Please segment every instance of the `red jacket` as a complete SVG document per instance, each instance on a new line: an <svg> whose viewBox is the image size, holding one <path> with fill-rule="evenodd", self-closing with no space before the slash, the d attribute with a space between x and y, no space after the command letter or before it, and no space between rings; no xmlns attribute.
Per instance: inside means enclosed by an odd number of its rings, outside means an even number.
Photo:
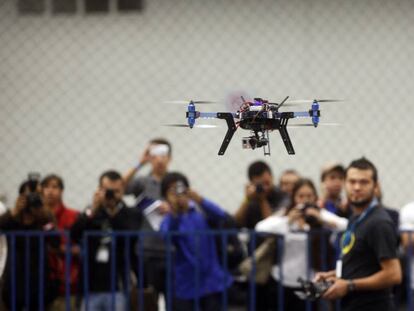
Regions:
<svg viewBox="0 0 414 311"><path fill-rule="evenodd" d="M50 254L49 258L52 269L52 278L60 280L60 284L59 291L60 295L65 295L66 287L66 283L65 279L66 275L65 268L66 246L66 237L62 235L59 254L55 252ZM77 219L79 212L75 210L67 208L62 202L58 207L53 210L56 221L57 229L63 231L65 230L69 231L71 227ZM71 293L74 294L77 292L77 286L79 274L80 267L79 256L72 253L71 258L70 277L70 281ZM73 251L73 244L72 249Z"/></svg>

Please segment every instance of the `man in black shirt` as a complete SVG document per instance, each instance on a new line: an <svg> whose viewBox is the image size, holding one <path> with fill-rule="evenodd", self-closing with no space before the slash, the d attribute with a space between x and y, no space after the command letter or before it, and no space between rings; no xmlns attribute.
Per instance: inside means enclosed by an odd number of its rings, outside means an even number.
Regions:
<svg viewBox="0 0 414 311"><path fill-rule="evenodd" d="M353 210L353 214L350 219L348 227L341 240L341 259L337 264L337 271L317 273L315 280L329 280L335 283L327 290L323 297L327 299L335 299L342 298L342 311L366 310L387 311L395 310L392 302L391 287L401 282L401 268L397 256L397 236L392 221L387 213L375 197L375 190L378 178L375 166L365 158L361 158L352 162L346 170L345 187L349 202Z"/></svg>
<svg viewBox="0 0 414 311"><path fill-rule="evenodd" d="M84 299L82 307L92 310L113 310L111 306L116 306L116 310L125 310L127 302L126 294L129 285L127 277L130 272L125 270L128 266L131 271L137 266L137 261L134 249L136 238L112 235L112 231L132 231L140 229L141 219L141 213L136 209L127 207L122 200L124 185L121 175L115 171L107 171L100 176L98 189L95 193L94 200L91 208L87 209L85 213L81 214L71 229L71 236L75 242L82 243L86 231L101 231L102 235L98 234L88 235L87 240L87 249L83 250L86 257L82 262L82 277L79 284L84 285L84 274L87 273L87 288L83 288Z"/></svg>
<svg viewBox="0 0 414 311"><path fill-rule="evenodd" d="M269 166L264 161L256 161L249 166L248 171L249 184L247 185L245 190L246 196L244 201L234 215L236 222L239 226L251 229L254 229L258 222L266 218L282 207L287 207L289 204L289 197L287 193L285 193L275 186L271 170Z"/></svg>
<svg viewBox="0 0 414 311"><path fill-rule="evenodd" d="M277 211L285 210L283 208L288 206L290 200L288 194L282 191L275 185L271 169L264 161L256 161L249 166L248 171L249 182L246 186L245 191L245 200L236 212L234 216L237 225L244 228L255 229L256 224L260 221L270 216ZM274 286L272 279L271 278L264 284L256 284L256 310L268 310L273 302L272 290ZM259 246L264 240L264 236L257 236L256 241L256 246Z"/></svg>

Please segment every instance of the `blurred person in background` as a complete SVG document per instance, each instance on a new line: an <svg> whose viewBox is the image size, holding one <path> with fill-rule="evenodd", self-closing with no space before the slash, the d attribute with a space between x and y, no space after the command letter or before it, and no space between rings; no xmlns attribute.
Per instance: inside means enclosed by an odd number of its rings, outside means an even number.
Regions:
<svg viewBox="0 0 414 311"><path fill-rule="evenodd" d="M59 236L49 235L44 236L35 234L35 232L42 233L54 232L55 227L54 218L52 214L45 206L42 200L40 190L39 176L29 175L29 179L21 184L15 206L0 217L0 230L7 232L16 231L26 231L28 235L17 235L13 238L8 235L8 254L4 277L2 297L7 309L11 310L14 306L16 310L36 310L40 309L39 293L42 289L43 295L43 306L47 309L58 294L58 284L55 279L51 276L51 267L48 259L49 255L52 250L56 251L59 246ZM33 231L33 235L29 235L30 231ZM45 258L41 261L41 257Z"/></svg>
<svg viewBox="0 0 414 311"><path fill-rule="evenodd" d="M161 199L161 181L167 172L172 158L172 147L170 142L163 138L157 138L151 140L139 158L137 165L126 172L123 177L126 188L126 194L133 194L136 198L136 207L143 212L142 230L154 232L158 232L162 220L167 210L165 203ZM144 263L147 282L157 301L160 293L165 293L165 275L166 271L165 264L165 247L163 239L159 236L155 235L146 235L143 241L144 257ZM144 167L149 164L150 166L150 175L134 177Z"/></svg>
<svg viewBox="0 0 414 311"><path fill-rule="evenodd" d="M7 240L5 236L0 236L0 279L3 274L3 272L5 267L7 255ZM4 215L7 211L7 209L5 205L0 201L0 216Z"/></svg>
<svg viewBox="0 0 414 311"><path fill-rule="evenodd" d="M403 248L404 254L406 255L403 268L404 268L404 271L409 271L411 272L405 282L409 282L411 290L412 302L414 301L414 259L413 261L414 252L414 201L403 206L400 211L399 216L399 230L403 231L400 233L401 240L401 244Z"/></svg>
<svg viewBox="0 0 414 311"><path fill-rule="evenodd" d="M335 230L342 230L346 228L347 224L347 220L317 206L317 202L318 198L316 189L313 182L310 179L302 178L295 183L292 193L292 203L283 215L277 214L269 217L259 222L256 226L256 231L280 234L284 236L284 250L282 260L283 273L284 303L285 310L306 310L306 301L301 299L295 295L294 291L298 290L300 286L298 282L298 278L307 279L309 268L311 276L316 270L321 268L323 262L328 264L329 258L334 256L333 248L329 246L329 236L318 232L307 237L310 230L316 230L324 228ZM272 275L269 296L271 299L268 303L269 307L264 310L277 310L277 289L280 278L280 268L278 264L272 268L271 277ZM308 267L308 243L311 243L312 267ZM321 252L321 246L323 238L328 253L322 259Z"/></svg>
<svg viewBox="0 0 414 311"><path fill-rule="evenodd" d="M220 266L214 236L207 234L195 234L194 231L203 231L211 229L208 223L218 223L226 219L227 215L220 207L191 189L187 178L182 173L169 173L162 179L161 190L162 194L169 206L169 211L162 223L160 230L165 236L170 232L177 232L182 234L172 236L171 240L176 250L175 260L173 264L174 274L173 294L174 298L173 309L179 311L194 310L196 298L200 300L200 311L221 310L221 293L231 285L232 277ZM194 281L197 277L198 282Z"/></svg>
<svg viewBox="0 0 414 311"><path fill-rule="evenodd" d="M4 291L3 290L3 278L2 278L6 263L7 257L7 240L5 235L0 235L0 292ZM5 205L0 200L0 217L6 213L7 209ZM5 307L0 298L0 310Z"/></svg>
<svg viewBox="0 0 414 311"><path fill-rule="evenodd" d="M404 272L407 265L405 254L405 247L400 248L402 240L401 241L401 236L399 231L400 227L400 213L395 209L387 206L383 204L383 194L381 185L379 180L375 189L375 195L381 205L388 214L393 222L394 228L397 236L398 254L399 259ZM407 282L408 282L406 273L403 273L403 278L401 283L393 287L393 292L395 304L396 307L399 307L400 302L403 301L406 294Z"/></svg>
<svg viewBox="0 0 414 311"><path fill-rule="evenodd" d="M341 163L337 162L328 162L322 167L321 174L321 179L322 195L318 203L320 207L325 209L342 217L350 218L351 211L342 195L344 187L345 173L345 169Z"/></svg>
<svg viewBox="0 0 414 311"><path fill-rule="evenodd" d="M264 161L256 161L249 166L248 173L249 182L245 188L245 199L235 214L234 217L239 227L244 227L250 229L254 229L257 222L271 215L282 208L289 205L289 195L285 193L275 185L271 169Z"/></svg>
<svg viewBox="0 0 414 311"><path fill-rule="evenodd" d="M81 244L86 231L101 231L102 235L88 236L86 247L87 258L83 258L81 263L82 269L82 277L85 272L85 259L88 265L87 302L85 296L82 303L82 310L112 310L112 302L115 306L115 310L125 310L128 297L127 288L132 288L128 284L131 271L125 271L126 267L136 267L137 258L134 249L136 239L130 238L129 249L130 258L125 256L127 244L125 236L113 236L112 232L140 230L141 214L136 208L128 208L122 199L124 192L124 185L122 177L118 172L111 170L105 172L100 176L98 188L94 195L92 206L79 216L71 229L71 236L74 241ZM116 266L116 274L111 277L111 266L115 260ZM111 250L116 247L115 257ZM86 296L86 287L82 291ZM116 293L111 293L113 288ZM81 281L79 285L84 285Z"/></svg>
<svg viewBox="0 0 414 311"><path fill-rule="evenodd" d="M280 177L279 182L279 186L280 190L286 193L291 197L292 195L293 188L296 182L300 179L300 175L299 174L296 170L292 169L288 169L284 171L283 171Z"/></svg>
<svg viewBox="0 0 414 311"><path fill-rule="evenodd" d="M257 223L275 213L284 213L285 208L289 205L290 199L289 195L275 185L271 169L268 164L263 161L255 161L249 165L247 174L249 182L245 187L245 199L235 214L234 218L238 226L242 228L254 229ZM266 306L266 301L268 294L270 284L270 280L264 284L256 283L256 294L257 292L256 307L257 310L265 310ZM256 249L260 246L266 238L262 236L256 236ZM247 237L246 239L246 245L250 245Z"/></svg>
<svg viewBox="0 0 414 311"><path fill-rule="evenodd" d="M47 209L51 211L55 218L57 229L61 231L70 230L79 215L78 211L69 208L63 203L64 183L62 178L55 174L50 174L43 178L41 182L41 191L44 204ZM65 262L66 258L66 253L67 237L62 235L59 249L55 253L51 253L49 257L50 263L55 274L54 276L59 283L59 296L53 303L50 310L66 310L66 266ZM76 303L77 286L79 275L79 257L80 251L79 246L73 245L71 248L71 263L69 275L70 293L71 293L70 302L71 308L75 309Z"/></svg>
<svg viewBox="0 0 414 311"><path fill-rule="evenodd" d="M382 207L384 208L391 218L394 224L395 229L398 235L399 224L399 220L400 216L399 217L399 212L393 208L386 206L383 203L383 194L381 185L379 181L378 181L376 186L375 189L375 195Z"/></svg>
<svg viewBox="0 0 414 311"><path fill-rule="evenodd" d="M324 280L334 282L325 293L323 297L330 300L341 298L342 311L364 310L387 311L395 310L391 290L393 286L401 283L402 276L400 264L397 255L397 237L392 220L376 198L376 190L378 179L377 170L373 163L365 158L361 158L351 162L345 172L345 187L349 204L352 208L353 214L349 220L349 224L341 240L341 258L338 262L336 270L318 273L314 281Z"/></svg>
<svg viewBox="0 0 414 311"><path fill-rule="evenodd" d="M168 172L168 168L172 158L172 146L166 139L160 138L151 140L139 158L137 165L130 169L124 174L123 179L126 186L125 193L128 194L132 194L136 197L143 195L148 198L157 199L161 198L160 189L160 184L163 177ZM135 176L146 164L150 164L151 168L149 175L136 177Z"/></svg>

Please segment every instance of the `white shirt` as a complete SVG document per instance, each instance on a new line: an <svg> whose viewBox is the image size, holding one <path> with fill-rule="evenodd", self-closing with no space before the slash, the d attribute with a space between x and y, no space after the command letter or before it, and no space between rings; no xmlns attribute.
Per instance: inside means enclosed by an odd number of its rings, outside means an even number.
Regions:
<svg viewBox="0 0 414 311"><path fill-rule="evenodd" d="M308 234L305 232L292 232L289 224L289 220L287 216L273 215L257 223L255 229L258 231L284 235L284 249L282 261L283 273L283 286L290 287L297 287L301 285L296 281L300 277L303 279L313 279L314 271L310 268L308 272L307 262L309 262L308 257ZM334 229L341 231L346 229L348 223L347 219L338 216L328 211L322 209L320 212L321 221L329 223L335 227ZM272 269L272 277L276 280L280 280L280 267L276 264Z"/></svg>
<svg viewBox="0 0 414 311"><path fill-rule="evenodd" d="M3 235L1 236L0 237L0 277L1 277L4 271L5 266L7 257L7 241L5 236ZM1 201L0 203L0 215L3 215L7 210L3 203Z"/></svg>
<svg viewBox="0 0 414 311"><path fill-rule="evenodd" d="M300 232L290 232L290 228L287 216L278 216L271 216L257 223L256 230L259 231L280 234L284 236L284 248L282 260L283 274L283 286L292 287L298 287L300 284L296 281L299 277L307 279L307 234ZM272 267L271 275L276 280L280 280L280 267L276 265Z"/></svg>
<svg viewBox="0 0 414 311"><path fill-rule="evenodd" d="M407 230L414 231L414 202L411 202L401 208L399 215L400 230ZM414 261L411 257L410 263L411 261L411 288L414 289ZM410 255L414 256L414 246L410 249L412 250L412 254ZM414 245L414 235L412 238L412 242Z"/></svg>

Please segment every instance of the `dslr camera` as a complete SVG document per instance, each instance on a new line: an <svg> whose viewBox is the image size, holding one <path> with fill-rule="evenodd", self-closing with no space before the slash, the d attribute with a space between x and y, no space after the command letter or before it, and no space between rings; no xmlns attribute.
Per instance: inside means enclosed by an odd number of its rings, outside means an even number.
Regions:
<svg viewBox="0 0 414 311"><path fill-rule="evenodd" d="M261 194L265 192L265 190L262 184L261 183L257 183L255 186L255 191L257 194Z"/></svg>
<svg viewBox="0 0 414 311"><path fill-rule="evenodd" d="M40 181L40 174L36 173L29 173L27 182L26 182L29 192L25 195L26 199L26 204L22 211L26 212L31 213L32 211L40 209L43 205L43 203L40 195L37 191L37 188Z"/></svg>
<svg viewBox="0 0 414 311"><path fill-rule="evenodd" d="M316 217L312 216L306 215L306 210L310 208L316 209L319 210L319 208L317 205L310 203L306 203L298 206L297 208L301 211L306 223L310 225L312 227L317 227L320 225L319 221Z"/></svg>
<svg viewBox="0 0 414 311"><path fill-rule="evenodd" d="M305 300L305 299L313 301L318 299L322 297L323 295L333 283L334 282L330 282L323 280L324 281L315 282L303 280L303 279L299 277L297 281L300 283L300 289L294 293L299 297L299 298Z"/></svg>
<svg viewBox="0 0 414 311"><path fill-rule="evenodd" d="M108 200L114 200L115 198L115 193L113 189L107 189L105 192L105 199Z"/></svg>

